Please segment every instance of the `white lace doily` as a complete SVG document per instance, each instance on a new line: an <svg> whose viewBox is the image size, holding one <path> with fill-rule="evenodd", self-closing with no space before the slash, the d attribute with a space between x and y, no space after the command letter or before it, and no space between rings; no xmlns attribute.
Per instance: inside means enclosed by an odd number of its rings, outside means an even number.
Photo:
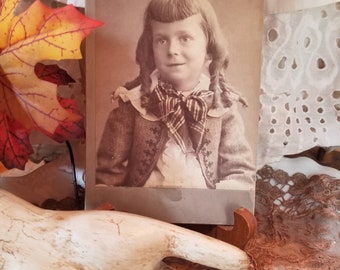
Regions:
<svg viewBox="0 0 340 270"><path fill-rule="evenodd" d="M340 2L323 6L290 13L269 14L265 17L264 30L261 89L262 93L260 97L261 106L260 113L259 130L258 169L266 164L278 161L282 156L301 152L316 146L326 147L340 145L340 78L339 74L340 52Z"/></svg>
<svg viewBox="0 0 340 270"><path fill-rule="evenodd" d="M268 14L274 14L286 12L291 12L306 9L308 9L321 6L325 6L325 5L337 2L336 0L283 0L285 1L279 0L265 0L265 13Z"/></svg>

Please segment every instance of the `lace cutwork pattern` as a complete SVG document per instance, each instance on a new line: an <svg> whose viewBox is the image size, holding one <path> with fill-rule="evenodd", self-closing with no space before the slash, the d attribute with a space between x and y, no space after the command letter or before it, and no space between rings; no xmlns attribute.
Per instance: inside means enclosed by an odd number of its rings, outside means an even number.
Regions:
<svg viewBox="0 0 340 270"><path fill-rule="evenodd" d="M266 165L257 172L256 210L255 214L258 222L258 230L256 236L247 244L246 251L252 259L254 269L340 269L340 179L336 179L327 175L315 175L309 178L300 172L290 176L283 170L274 170L271 166Z"/></svg>
<svg viewBox="0 0 340 270"><path fill-rule="evenodd" d="M280 160L281 156L299 153L315 146L322 146L326 147L340 145L340 136L334 136L340 133L340 76L339 72L340 54L340 2L332 4L290 13L274 14L265 16L264 29L261 89L260 100L261 104L259 130L258 169L262 166Z"/></svg>

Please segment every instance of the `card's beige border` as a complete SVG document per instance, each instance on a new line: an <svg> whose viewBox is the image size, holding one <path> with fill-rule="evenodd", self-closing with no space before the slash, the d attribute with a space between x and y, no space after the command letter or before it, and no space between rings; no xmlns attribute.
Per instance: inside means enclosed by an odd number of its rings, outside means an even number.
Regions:
<svg viewBox="0 0 340 270"><path fill-rule="evenodd" d="M110 24L105 21L106 26L93 32L86 40L86 98L87 102L86 123L86 209L93 209L104 202L110 202L119 210L147 216L174 223L225 224L233 224L233 211L239 207L245 207L254 212L255 196L255 187L232 187L227 190L137 188L123 187L100 187L95 185L96 151L106 117L110 109L99 113L98 108L102 109L102 104L109 103L110 94L121 82L118 77L123 67L127 69L126 63L121 62L118 49L112 44L112 54L108 55L106 66L110 63L113 69L111 73L106 73L107 87L106 92L99 95L97 91L103 87L103 72L109 72L105 70L99 70L102 59L98 60L98 40L95 35L106 35L118 28L111 28ZM253 149L255 158L257 142L258 99L260 80L260 70L263 18L263 12L264 8L262 0L249 1L245 0L211 0L222 23L223 31L234 38L228 41L228 45L231 56L231 61L228 72L231 83L243 93L251 104L243 115L249 140ZM98 5L104 4L106 9L105 20L118 18L111 11L123 13L122 4L134 0L86 0L86 13L88 17L103 20L99 15ZM136 7L145 1L135 0L136 10L142 13L143 8ZM126 14L126 21L137 19L131 14ZM131 74L127 75L130 80L136 70L131 67ZM130 59L133 65L134 56L132 52ZM112 61L111 57L116 57L117 61ZM228 25L224 27L223 22L227 21ZM136 29L131 28L131 34ZM118 44L122 47L126 44Z"/></svg>

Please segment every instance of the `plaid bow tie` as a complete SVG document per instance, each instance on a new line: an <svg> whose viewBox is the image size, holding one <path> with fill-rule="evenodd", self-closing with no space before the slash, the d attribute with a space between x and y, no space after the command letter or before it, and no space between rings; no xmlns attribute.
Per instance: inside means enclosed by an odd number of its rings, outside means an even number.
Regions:
<svg viewBox="0 0 340 270"><path fill-rule="evenodd" d="M201 145L204 133L207 112L212 101L213 92L208 90L196 91L186 97L174 90L170 84L160 81L150 96L148 110L160 118L166 125L171 134L172 134L184 153L192 146L194 150L198 151Z"/></svg>

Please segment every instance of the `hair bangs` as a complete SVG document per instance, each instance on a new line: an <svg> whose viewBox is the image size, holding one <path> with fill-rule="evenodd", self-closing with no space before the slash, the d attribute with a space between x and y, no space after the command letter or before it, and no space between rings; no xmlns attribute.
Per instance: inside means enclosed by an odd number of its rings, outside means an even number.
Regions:
<svg viewBox="0 0 340 270"><path fill-rule="evenodd" d="M157 1L152 1L148 7L148 12L149 20L154 20L160 22L167 23L185 19L193 15L200 13L200 7L197 3L197 1L169 0L159 0Z"/></svg>

